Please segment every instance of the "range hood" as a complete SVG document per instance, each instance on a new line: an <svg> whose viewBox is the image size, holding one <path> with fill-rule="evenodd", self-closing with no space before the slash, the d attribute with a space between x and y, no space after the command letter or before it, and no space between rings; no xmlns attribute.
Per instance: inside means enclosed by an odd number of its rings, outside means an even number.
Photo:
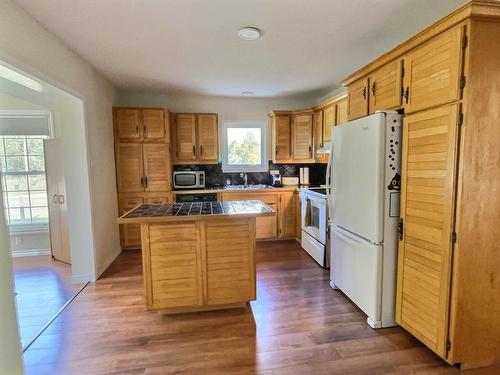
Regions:
<svg viewBox="0 0 500 375"><path fill-rule="evenodd" d="M331 152L331 147L332 143L330 142L326 142L322 145L324 146L320 148L315 152L318 154L330 154Z"/></svg>

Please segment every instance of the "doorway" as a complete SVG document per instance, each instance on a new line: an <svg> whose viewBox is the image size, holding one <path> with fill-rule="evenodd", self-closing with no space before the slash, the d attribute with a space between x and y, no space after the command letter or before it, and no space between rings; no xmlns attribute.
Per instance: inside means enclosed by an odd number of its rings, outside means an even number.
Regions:
<svg viewBox="0 0 500 375"><path fill-rule="evenodd" d="M4 111L1 116L0 143L1 189L6 223L9 231L14 277L14 289L20 336L22 347L25 351L42 331L77 293L84 287L85 283L71 283L71 257L69 245L67 221L66 190L62 170L57 166L60 159L60 140L50 138L50 116L27 111L8 116ZM43 123L38 127L28 126L35 118Z"/></svg>

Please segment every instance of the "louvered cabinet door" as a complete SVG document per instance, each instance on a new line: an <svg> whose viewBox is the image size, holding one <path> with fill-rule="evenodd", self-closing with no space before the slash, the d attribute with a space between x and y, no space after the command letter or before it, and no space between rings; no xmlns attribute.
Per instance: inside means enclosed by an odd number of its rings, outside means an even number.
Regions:
<svg viewBox="0 0 500 375"><path fill-rule="evenodd" d="M200 240L197 234L197 222L186 222L184 223L152 224L142 226L143 248L145 262L143 266L144 270L146 295L146 303L149 309L161 309L191 306L203 306L203 298L202 261Z"/></svg>
<svg viewBox="0 0 500 375"><path fill-rule="evenodd" d="M144 143L143 146L144 174L144 179L145 191L151 192L166 191L171 190L171 169L169 145L164 143Z"/></svg>
<svg viewBox="0 0 500 375"><path fill-rule="evenodd" d="M395 109L401 106L402 92L401 93L403 73L402 75L403 59L398 59L387 64L373 72L370 77L370 113L374 113L379 110L384 110Z"/></svg>
<svg viewBox="0 0 500 375"><path fill-rule="evenodd" d="M280 222L279 225L280 228L279 233L280 237L295 237L295 223L296 217L295 210L296 212L295 203L295 199L294 192L285 192L280 195L280 199L279 218Z"/></svg>
<svg viewBox="0 0 500 375"><path fill-rule="evenodd" d="M217 162L218 158L218 122L216 114L199 114L197 118L198 138L198 160Z"/></svg>
<svg viewBox="0 0 500 375"><path fill-rule="evenodd" d="M142 112L143 138L146 140L164 140L168 141L168 132L166 128L166 124L165 113L162 109L143 109Z"/></svg>
<svg viewBox="0 0 500 375"><path fill-rule="evenodd" d="M460 26L443 33L408 54L404 59L405 73L405 83L403 102L407 113L429 108L454 101L459 99L461 94L460 85L460 80L462 68L462 45L464 29Z"/></svg>
<svg viewBox="0 0 500 375"><path fill-rule="evenodd" d="M125 249L141 249L141 231L140 224L120 224L122 247ZM128 197L123 195L119 200L119 214L122 215L136 207L143 202L143 198L135 196Z"/></svg>
<svg viewBox="0 0 500 375"><path fill-rule="evenodd" d="M399 244L398 269L398 280L396 318L397 322L442 357L446 357L446 345L448 326L448 311L451 279L452 245L451 240L454 210L457 148L457 121L458 105L454 104L406 116L404 120L402 188L401 195L401 217L403 221L403 237Z"/></svg>
<svg viewBox="0 0 500 375"><path fill-rule="evenodd" d="M255 219L236 219L232 220L206 220L206 264L207 286L207 305L217 305L246 302L255 299L255 270L254 266L255 248Z"/></svg>
<svg viewBox="0 0 500 375"><path fill-rule="evenodd" d="M291 116L276 116L274 120L275 122L275 161L285 161L290 160L291 156Z"/></svg>
<svg viewBox="0 0 500 375"><path fill-rule="evenodd" d="M313 118L312 114L305 114L303 115L296 115L293 117L292 132L292 157L294 161L313 161Z"/></svg>
<svg viewBox="0 0 500 375"><path fill-rule="evenodd" d="M348 121L348 105L347 98L342 100L337 103L336 120L336 124L334 125L339 125L344 123Z"/></svg>
<svg viewBox="0 0 500 375"><path fill-rule="evenodd" d="M323 142L330 142L331 138L332 130L335 125L336 121L336 106L337 105L333 104L324 108L323 113Z"/></svg>
<svg viewBox="0 0 500 375"><path fill-rule="evenodd" d="M143 147L141 143L117 143L115 146L117 170L117 178L118 192L140 192L144 191L143 180Z"/></svg>
<svg viewBox="0 0 500 375"><path fill-rule="evenodd" d="M140 111L136 109L116 108L114 110L114 115L116 138L122 140L141 140L141 130Z"/></svg>
<svg viewBox="0 0 500 375"><path fill-rule="evenodd" d="M196 161L196 114L176 114L175 135L175 143L176 159L181 162L190 161Z"/></svg>
<svg viewBox="0 0 500 375"><path fill-rule="evenodd" d="M323 110L318 110L313 113L313 131L314 149L313 147L314 157L316 162L324 162L324 154L318 154L317 151L323 147Z"/></svg>
<svg viewBox="0 0 500 375"><path fill-rule="evenodd" d="M369 80L368 78L363 78L354 82L348 86L348 119L351 120L359 118L368 115L369 101L369 92L368 88Z"/></svg>

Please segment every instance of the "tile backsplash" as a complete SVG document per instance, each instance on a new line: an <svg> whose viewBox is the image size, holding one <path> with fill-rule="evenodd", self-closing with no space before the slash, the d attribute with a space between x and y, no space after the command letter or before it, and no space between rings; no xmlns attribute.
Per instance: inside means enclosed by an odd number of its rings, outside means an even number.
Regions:
<svg viewBox="0 0 500 375"><path fill-rule="evenodd" d="M226 183L226 178L230 180L232 185L239 184L244 184L244 179L240 177L240 173L222 173L222 164L218 164L202 165L203 164L183 165L173 165L173 171L191 170L198 171L205 170L206 180L206 187L211 187L224 186ZM287 177L299 177L299 169L302 167L309 167L309 181L311 185L318 185L325 184L326 168L326 164L314 163L316 164L275 164L269 161L269 170L279 170L282 176ZM268 184L270 180L269 172L248 172L248 184Z"/></svg>

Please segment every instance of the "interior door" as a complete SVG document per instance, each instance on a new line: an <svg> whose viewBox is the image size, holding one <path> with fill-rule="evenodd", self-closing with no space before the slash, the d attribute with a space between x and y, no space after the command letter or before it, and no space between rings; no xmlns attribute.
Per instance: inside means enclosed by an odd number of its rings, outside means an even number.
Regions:
<svg viewBox="0 0 500 375"><path fill-rule="evenodd" d="M146 140L160 140L165 139L166 133L167 135L165 124L165 112L161 109L144 109L141 111L142 115L143 137Z"/></svg>
<svg viewBox="0 0 500 375"><path fill-rule="evenodd" d="M403 59L398 59L385 65L373 72L370 77L370 113L374 113L379 110L387 110L396 108L401 106L402 102L402 95L401 91L402 87L402 75Z"/></svg>
<svg viewBox="0 0 500 375"><path fill-rule="evenodd" d="M166 191L171 190L171 176L172 174L171 169L169 145L164 143L143 143L143 150L144 172L144 181L145 191L153 192L158 191Z"/></svg>
<svg viewBox="0 0 500 375"><path fill-rule="evenodd" d="M143 151L143 147L141 143L117 143L115 146L117 170L117 177L118 191L123 192L139 192L144 191Z"/></svg>
<svg viewBox="0 0 500 375"><path fill-rule="evenodd" d="M198 139L198 159L206 161L218 161L218 133L217 114L198 114L197 117Z"/></svg>
<svg viewBox="0 0 500 375"><path fill-rule="evenodd" d="M179 161L192 161L196 160L196 114L177 114L176 117L175 131L176 159Z"/></svg>
<svg viewBox="0 0 500 375"><path fill-rule="evenodd" d="M141 138L140 119L140 111L136 109L115 108L114 112L115 114L115 129L118 139L123 140L129 140L133 139L136 140Z"/></svg>
<svg viewBox="0 0 500 375"><path fill-rule="evenodd" d="M462 68L462 43L464 32L463 27L456 27L443 33L409 53L404 59L405 71L405 92L404 103L407 113L440 105L459 99L461 94L460 85L460 79Z"/></svg>
<svg viewBox="0 0 500 375"><path fill-rule="evenodd" d="M401 215L404 230L399 244L398 267L398 281L396 311L397 322L442 357L446 357L446 346L450 287L452 235L455 193L458 134L457 129L458 104L454 104L409 115L404 117L401 202Z"/></svg>
<svg viewBox="0 0 500 375"><path fill-rule="evenodd" d="M312 114L305 114L301 115L294 115L293 119L292 136L293 137L292 148L293 159L297 161L302 160L306 161L310 161L313 157L313 127Z"/></svg>
<svg viewBox="0 0 500 375"><path fill-rule="evenodd" d="M49 225L51 248L52 255L54 259L70 264L71 258L69 241L68 220L65 182L63 170L60 164L62 152L61 151L61 139L46 139L44 143L45 166L46 172L49 218Z"/></svg>
<svg viewBox="0 0 500 375"><path fill-rule="evenodd" d="M369 95L368 88L369 81L368 77L357 80L348 86L348 119L351 120L359 118L368 115L369 101L368 99Z"/></svg>
<svg viewBox="0 0 500 375"><path fill-rule="evenodd" d="M275 161L285 160L289 160L291 157L291 120L290 116L286 115L279 115L275 117L275 148Z"/></svg>

